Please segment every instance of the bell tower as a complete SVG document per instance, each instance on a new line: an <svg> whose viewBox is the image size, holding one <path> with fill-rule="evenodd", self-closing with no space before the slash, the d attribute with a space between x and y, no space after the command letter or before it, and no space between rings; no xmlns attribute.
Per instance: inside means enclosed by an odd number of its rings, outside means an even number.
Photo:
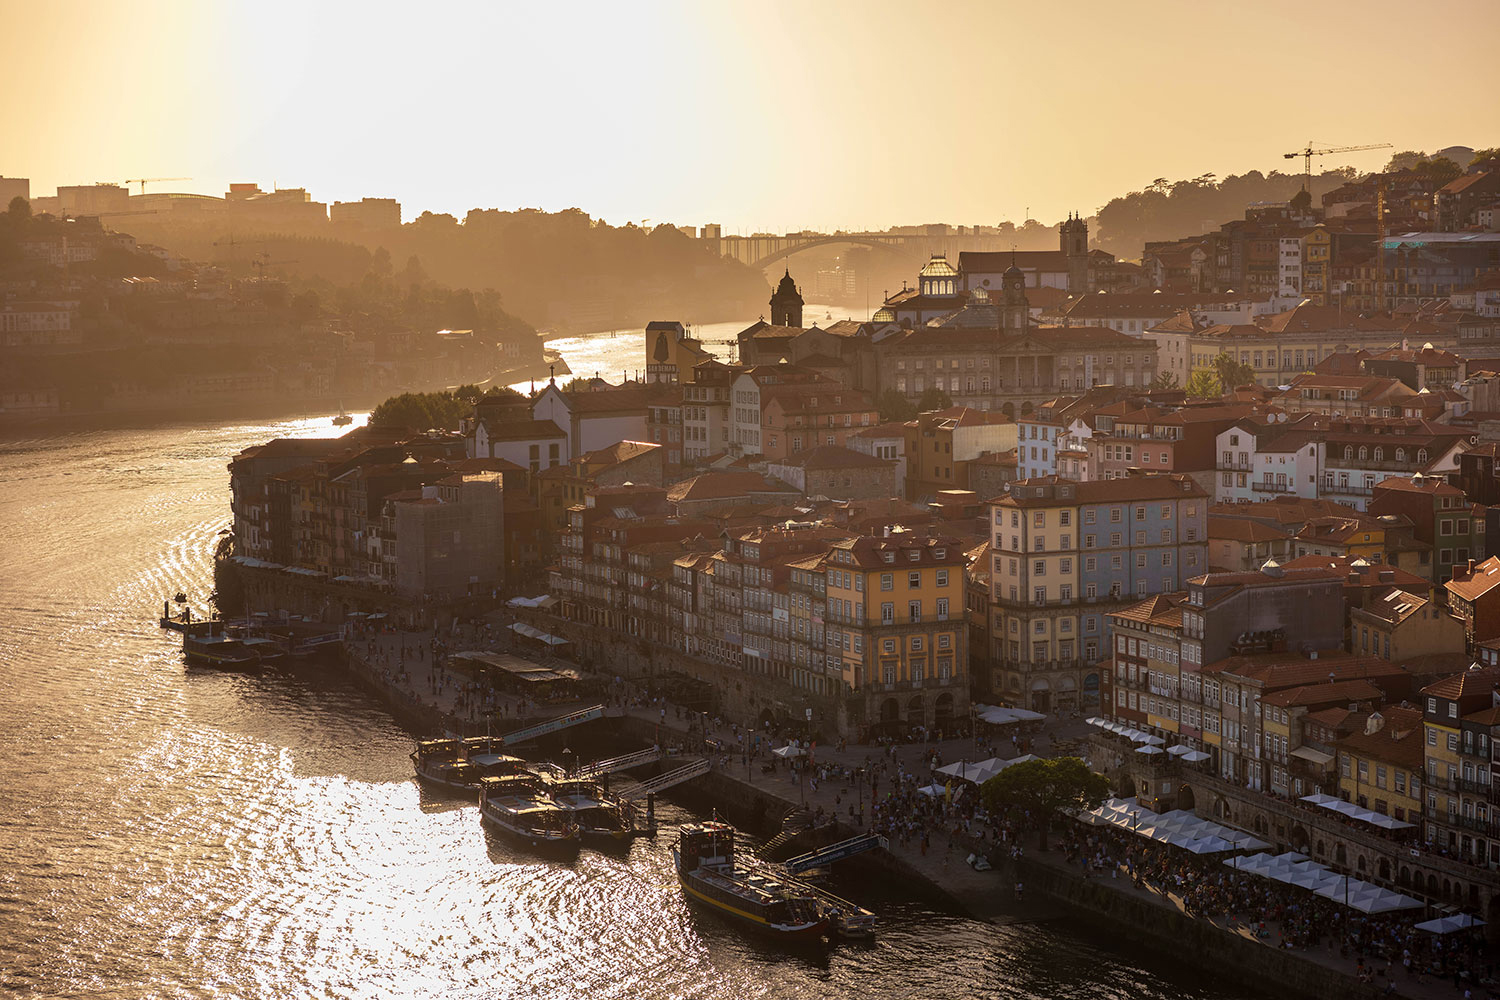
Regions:
<svg viewBox="0 0 1500 1000"><path fill-rule="evenodd" d="M1025 274L1014 262L1013 251L1013 264L1002 273L1002 291L1000 313L1000 327L1003 336L1015 336L1024 334L1029 324L1029 304L1025 294Z"/></svg>
<svg viewBox="0 0 1500 1000"><path fill-rule="evenodd" d="M787 268L769 302L771 309L771 323L776 326L801 327L804 301Z"/></svg>
<svg viewBox="0 0 1500 1000"><path fill-rule="evenodd" d="M1074 296L1080 296L1088 293L1088 228L1084 218L1070 212L1068 219L1061 225L1059 233L1060 250L1066 257L1068 268L1068 292Z"/></svg>

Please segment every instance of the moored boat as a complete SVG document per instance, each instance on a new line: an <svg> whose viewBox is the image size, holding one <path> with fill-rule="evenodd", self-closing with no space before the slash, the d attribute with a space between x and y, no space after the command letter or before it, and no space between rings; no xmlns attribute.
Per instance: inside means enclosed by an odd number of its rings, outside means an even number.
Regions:
<svg viewBox="0 0 1500 1000"><path fill-rule="evenodd" d="M218 633L205 635L183 633L183 653L189 663L224 668L248 668L260 666L261 661L260 653L246 646L243 640Z"/></svg>
<svg viewBox="0 0 1500 1000"><path fill-rule="evenodd" d="M832 920L829 910L817 896L802 887L777 877L774 872L738 865L734 855L735 830L726 823L712 821L682 826L672 853L678 877L688 898L786 941L820 941L830 933Z"/></svg>
<svg viewBox="0 0 1500 1000"><path fill-rule="evenodd" d="M353 422L353 418L348 414L340 403L339 413L331 420L334 426L345 426Z"/></svg>
<svg viewBox="0 0 1500 1000"><path fill-rule="evenodd" d="M576 856L579 848L579 831L568 812L558 807L547 792L545 779L534 775L486 776L479 781L481 820L512 840L535 851L556 855Z"/></svg>
<svg viewBox="0 0 1500 1000"><path fill-rule="evenodd" d="M496 752L501 744L499 740L479 737L460 740L450 739L422 741L410 755L416 776L421 781L456 791L473 793L483 777L525 772L525 760Z"/></svg>
<svg viewBox="0 0 1500 1000"><path fill-rule="evenodd" d="M637 833L629 804L606 791L602 782L591 779L568 778L549 782L548 787L552 800L570 815L583 840L607 844L627 842Z"/></svg>

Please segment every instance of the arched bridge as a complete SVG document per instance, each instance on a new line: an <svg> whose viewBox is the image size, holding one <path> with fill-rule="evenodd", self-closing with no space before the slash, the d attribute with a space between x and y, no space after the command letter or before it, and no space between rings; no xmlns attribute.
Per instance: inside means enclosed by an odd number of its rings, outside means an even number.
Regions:
<svg viewBox="0 0 1500 1000"><path fill-rule="evenodd" d="M802 251L822 246L839 245L865 246L891 253L920 266L935 253L945 254L956 263L959 251L1006 250L1010 246L1003 237L962 234L934 234L928 235L876 233L797 233L782 235L702 237L702 241L722 256L731 257L757 269L766 267Z"/></svg>

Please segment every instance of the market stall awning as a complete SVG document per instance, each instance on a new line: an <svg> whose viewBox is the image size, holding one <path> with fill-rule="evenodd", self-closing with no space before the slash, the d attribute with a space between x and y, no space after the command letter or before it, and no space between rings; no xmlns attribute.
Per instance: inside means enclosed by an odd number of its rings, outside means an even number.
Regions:
<svg viewBox="0 0 1500 1000"><path fill-rule="evenodd" d="M1332 762L1335 758L1334 754L1318 750L1308 746L1302 746L1290 751L1290 756L1322 765L1326 765Z"/></svg>

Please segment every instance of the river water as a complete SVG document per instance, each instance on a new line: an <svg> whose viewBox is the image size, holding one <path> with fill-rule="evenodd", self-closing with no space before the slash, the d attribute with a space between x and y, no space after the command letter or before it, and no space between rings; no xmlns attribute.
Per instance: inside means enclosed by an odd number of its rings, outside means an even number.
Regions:
<svg viewBox="0 0 1500 1000"><path fill-rule="evenodd" d="M883 933L873 948L841 947L819 956L789 956L685 905L669 868L667 835L616 858L586 850L575 864L541 863L484 834L473 806L424 798L410 777L411 739L377 703L338 676L305 671L250 676L184 668L175 636L154 625L164 597L181 590L201 599L211 587L211 552L228 521L226 460L241 448L271 437L329 434L321 420L8 434L0 442L0 728L6 778L0 786L0 992L29 997L304 997L685 998L811 997L1218 998L1237 992L1174 972L1170 959L1125 953L1052 924L991 928L870 884L843 887L881 914ZM661 815L669 826L687 815L669 804Z"/></svg>

